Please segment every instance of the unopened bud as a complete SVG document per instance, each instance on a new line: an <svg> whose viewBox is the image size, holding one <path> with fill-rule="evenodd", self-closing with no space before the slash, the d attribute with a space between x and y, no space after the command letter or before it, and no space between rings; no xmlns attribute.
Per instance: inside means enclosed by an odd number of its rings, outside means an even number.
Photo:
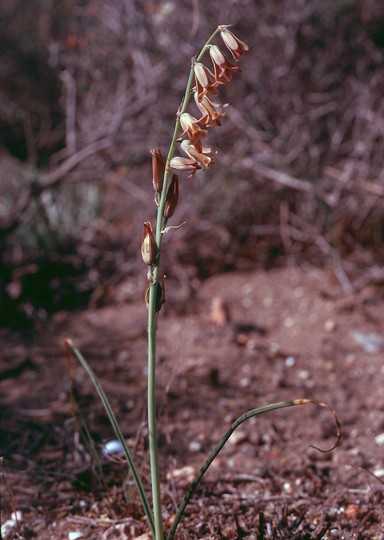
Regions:
<svg viewBox="0 0 384 540"><path fill-rule="evenodd" d="M165 169L165 164L164 159L159 149L155 148L150 151L152 155L152 163L153 185L154 189L156 193L161 193L162 189Z"/></svg>
<svg viewBox="0 0 384 540"><path fill-rule="evenodd" d="M172 217L177 206L178 201L179 197L179 180L177 175L173 174L167 193L166 198L164 209L164 217L167 219Z"/></svg>
<svg viewBox="0 0 384 540"><path fill-rule="evenodd" d="M155 240L153 235L151 223L149 222L144 222L144 230L141 241L141 252L144 263L148 265L152 265L154 263L156 254L156 247Z"/></svg>
<svg viewBox="0 0 384 540"><path fill-rule="evenodd" d="M154 286L156 286L156 314L160 311L162 306L165 302L165 275L161 281L161 285L158 281ZM148 286L145 293L145 302L148 309L149 306L149 295L150 287Z"/></svg>

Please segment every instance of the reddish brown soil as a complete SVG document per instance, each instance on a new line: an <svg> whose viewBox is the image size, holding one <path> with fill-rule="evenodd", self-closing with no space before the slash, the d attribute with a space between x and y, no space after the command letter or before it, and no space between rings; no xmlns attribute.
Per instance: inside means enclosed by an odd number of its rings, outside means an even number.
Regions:
<svg viewBox="0 0 384 540"><path fill-rule="evenodd" d="M271 402L303 397L324 401L336 410L342 427L341 444L331 452L320 452L310 445L327 450L336 442L336 425L330 412L315 405L280 410L251 420L242 425L210 469L191 501L178 533L178 539L264 538L305 539L384 539L384 349L368 352L356 340L356 333L383 335L384 288L370 287L349 296L337 296L337 289L316 270L294 268L266 272L224 274L210 279L201 287L197 298L173 310L171 301L159 318L158 381L160 445L165 521L168 527L188 483L188 472L195 471L233 420L248 409ZM146 438L146 311L142 301L116 301L123 296L121 288L108 306L75 314L58 313L45 329L28 342L14 335L1 334L1 380L2 524L17 510L21 511L20 522L3 538L67 539L69 532L80 531L86 539L147 538L147 529L139 501L124 463L101 458L104 480L100 476L83 439L79 435L70 400L70 378L63 352L63 340L70 336L98 373L136 456L148 486ZM114 436L89 380L80 367L75 368L75 391L81 414L86 419L100 457L102 444ZM213 323L220 309L211 315L211 303L218 296L228 305L229 323L220 326Z"/></svg>

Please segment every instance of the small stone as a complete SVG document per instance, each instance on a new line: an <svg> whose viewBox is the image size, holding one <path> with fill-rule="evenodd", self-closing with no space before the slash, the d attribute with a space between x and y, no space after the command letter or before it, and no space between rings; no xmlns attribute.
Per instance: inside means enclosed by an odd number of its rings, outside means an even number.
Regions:
<svg viewBox="0 0 384 540"><path fill-rule="evenodd" d="M111 440L104 444L103 449L102 447L102 452L105 457L109 457L113 456L122 455L124 454L124 450L122 444L117 440Z"/></svg>
<svg viewBox="0 0 384 540"><path fill-rule="evenodd" d="M176 482L177 486L184 488L188 487L193 480L196 474L195 469L191 466L186 466L181 468L171 471L167 473L167 479L172 480Z"/></svg>
<svg viewBox="0 0 384 540"><path fill-rule="evenodd" d="M288 356L285 360L285 365L288 367L290 367L294 366L295 362L295 358L292 356Z"/></svg>
<svg viewBox="0 0 384 540"><path fill-rule="evenodd" d="M374 438L376 444L380 445L384 445L384 433L381 433L375 437L375 440Z"/></svg>
<svg viewBox="0 0 384 540"><path fill-rule="evenodd" d="M306 370L300 370L298 374L300 379L304 380L308 380L309 376L309 372Z"/></svg>
<svg viewBox="0 0 384 540"><path fill-rule="evenodd" d="M230 444L236 446L244 442L248 439L248 436L246 432L244 431L236 431L230 436L229 440Z"/></svg>
<svg viewBox="0 0 384 540"><path fill-rule="evenodd" d="M324 324L324 329L325 331L330 333L334 331L336 327L336 322L332 319L327 319Z"/></svg>
<svg viewBox="0 0 384 540"><path fill-rule="evenodd" d="M191 452L197 452L201 451L202 447L202 444L198 441L191 441L188 447Z"/></svg>
<svg viewBox="0 0 384 540"><path fill-rule="evenodd" d="M83 533L81 531L70 531L68 534L68 540L76 540L84 537Z"/></svg>
<svg viewBox="0 0 384 540"><path fill-rule="evenodd" d="M287 317L284 321L284 326L287 328L292 328L295 324L295 322L293 318L291 317Z"/></svg>

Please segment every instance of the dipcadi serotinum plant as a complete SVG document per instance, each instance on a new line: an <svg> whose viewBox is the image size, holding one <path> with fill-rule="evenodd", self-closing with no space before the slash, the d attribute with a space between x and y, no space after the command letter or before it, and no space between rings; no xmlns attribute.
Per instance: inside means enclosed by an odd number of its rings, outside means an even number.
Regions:
<svg viewBox="0 0 384 540"><path fill-rule="evenodd" d="M165 233L176 226L168 226L168 220L173 216L179 200L179 177L177 171L186 172L191 179L199 169L205 171L215 163L216 151L211 147L204 145L209 129L220 124L225 115L224 110L228 105L212 101L211 97L217 98L221 86L231 82L233 72L239 72L238 60L250 48L231 32L228 25L219 25L206 42L198 56L193 58L184 96L177 114L173 135L166 160L158 148L151 150L152 158L152 176L157 212L155 229L149 221L144 222L144 229L141 241L141 252L143 260L147 267L147 287L145 298L148 309L148 389L147 396L148 428L152 501L151 506L133 457L108 400L98 379L88 362L70 340L66 340L66 350L72 352L90 376L106 411L114 431L122 446L139 493L152 535L155 540L173 540L184 511L196 488L211 464L236 429L249 418L277 409L314 403L330 409L323 403L307 399L297 399L270 404L250 410L235 420L206 459L186 493L175 515L169 531L165 533L162 515L157 428L157 412L155 404L156 372L156 330L157 316L165 300L164 277L160 277L160 263L163 237ZM212 43L218 34L233 59L229 59L219 46ZM193 95L199 119L192 115L187 109ZM212 63L212 69L203 64L202 59L208 53ZM337 427L337 445L340 434L338 419L332 409ZM178 144L185 156L174 156Z"/></svg>
<svg viewBox="0 0 384 540"><path fill-rule="evenodd" d="M230 62L220 47L211 43L219 33L224 44L236 63L249 47L232 33L227 25L220 25L207 41L197 58L192 59L192 64L183 100L177 115L173 136L165 163L159 148L152 150L153 183L157 208L157 217L155 234L149 221L145 222L141 245L141 253L147 268L148 288L146 294L148 309L148 423L152 493L156 540L163 537L163 528L161 516L161 500L158 458L155 396L156 374L156 316L165 300L164 278L160 283L159 277L160 259L163 236L167 229L167 221L174 213L179 197L179 176L173 172L169 181L171 170L188 171L191 179L198 169L206 170L214 164L216 157L212 148L203 145L203 140L208 136L208 129L216 125L220 126L224 115L223 110L227 105L212 101L209 96L218 97L219 87L231 81L233 72L240 71L238 66ZM186 111L193 93L196 106L202 116L198 119ZM212 71L201 61L208 50L212 63ZM174 156L178 141L185 156Z"/></svg>

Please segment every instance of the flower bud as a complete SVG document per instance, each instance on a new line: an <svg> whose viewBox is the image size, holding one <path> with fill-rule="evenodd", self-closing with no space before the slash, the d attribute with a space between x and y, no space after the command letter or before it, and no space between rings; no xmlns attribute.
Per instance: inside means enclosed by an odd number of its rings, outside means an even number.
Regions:
<svg viewBox="0 0 384 540"><path fill-rule="evenodd" d="M160 311L162 306L165 302L165 275L161 281L161 285L158 281L155 285L156 287L156 314ZM149 304L149 295L150 287L148 286L145 293L145 302L148 310Z"/></svg>
<svg viewBox="0 0 384 540"><path fill-rule="evenodd" d="M173 173L170 185L167 192L165 204L163 213L165 218L168 219L172 217L177 206L178 201L179 197L179 180L177 175Z"/></svg>
<svg viewBox="0 0 384 540"><path fill-rule="evenodd" d="M148 265L152 265L154 263L156 254L156 245L152 230L151 222L144 222L144 230L141 241L141 252L144 263Z"/></svg>
<svg viewBox="0 0 384 540"><path fill-rule="evenodd" d="M161 193L162 189L165 169L165 164L164 159L159 149L155 148L150 151L152 155L152 163L153 185L154 189L156 193Z"/></svg>

